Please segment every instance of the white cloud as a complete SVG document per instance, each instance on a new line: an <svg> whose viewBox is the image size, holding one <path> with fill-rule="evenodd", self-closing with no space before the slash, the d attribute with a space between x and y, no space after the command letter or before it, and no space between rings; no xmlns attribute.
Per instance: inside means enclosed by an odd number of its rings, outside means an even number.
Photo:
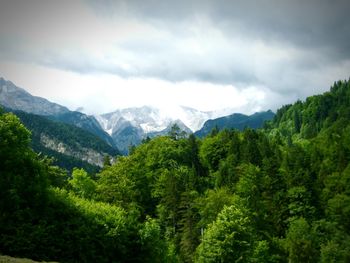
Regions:
<svg viewBox="0 0 350 263"><path fill-rule="evenodd" d="M149 105L157 106L168 111L173 111L180 105L192 107L204 111L216 110L225 108L229 108L236 112L251 113L265 109L262 103L268 95L269 91L260 87L250 87L246 89L239 89L231 85L225 85L206 83L194 81L176 82L177 83L151 78L133 78L125 79L109 74L94 74L88 75L47 68L41 66L13 63L0 63L0 72L2 72L5 78L12 80L15 84L25 89L34 95L45 97L54 102L67 106L73 110L79 107L83 106L88 113L103 113L112 111L118 108L122 108Z"/></svg>

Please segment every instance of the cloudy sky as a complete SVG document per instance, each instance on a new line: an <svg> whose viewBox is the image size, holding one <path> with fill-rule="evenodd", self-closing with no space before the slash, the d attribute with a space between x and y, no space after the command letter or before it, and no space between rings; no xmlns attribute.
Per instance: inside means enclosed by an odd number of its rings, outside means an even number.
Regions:
<svg viewBox="0 0 350 263"><path fill-rule="evenodd" d="M152 105L165 108L171 105L182 105L204 110L230 108L234 111L246 113L270 109L275 110L284 104L326 91L335 80L350 78L350 22L349 18L350 4L349 0L236 0L124 0L80 0L59 1L47 0L0 0L0 75L35 95L44 97L74 109L81 106L89 113L102 113L125 107Z"/></svg>

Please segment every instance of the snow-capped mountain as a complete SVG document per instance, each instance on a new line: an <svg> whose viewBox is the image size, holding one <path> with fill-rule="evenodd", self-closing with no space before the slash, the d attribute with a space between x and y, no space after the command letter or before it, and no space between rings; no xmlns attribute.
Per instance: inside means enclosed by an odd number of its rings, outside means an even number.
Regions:
<svg viewBox="0 0 350 263"><path fill-rule="evenodd" d="M101 126L106 131L111 135L115 132L121 127L123 123L127 122L131 125L140 129L145 133L153 132L158 131L165 129L172 120L162 114L160 110L156 108L145 106L137 108L132 108L120 109L110 113L94 116L99 122Z"/></svg>
<svg viewBox="0 0 350 263"><path fill-rule="evenodd" d="M100 125L112 138L119 150L124 153L128 153L128 148L132 145L136 145L140 144L142 140L148 136L153 137L157 135L163 135L167 133L172 125L176 122L174 120L159 109L147 106L136 108L132 108L120 109L110 113L95 116L96 120L100 123ZM180 127L184 127L184 130L191 132L192 131L183 124L180 120L175 123L181 123Z"/></svg>
<svg viewBox="0 0 350 263"><path fill-rule="evenodd" d="M171 130L172 125L177 124L181 129L188 133L194 132L200 129L207 120L227 115L233 113L228 109L218 111L206 112L183 106L169 107L165 109L161 109L149 106L145 106L141 107L119 109L113 112L94 116L100 125L113 139L116 145L123 153L127 153L130 146L139 144L144 138L167 134Z"/></svg>
<svg viewBox="0 0 350 263"><path fill-rule="evenodd" d="M159 132L167 128L172 123L178 120L180 121L193 132L199 130L207 120L216 118L230 114L232 114L232 110L228 109L224 109L219 111L200 111L189 107L179 106L165 109L161 109L149 106L145 106L141 107L138 107L119 109L113 112L95 116L103 129L111 135L117 130L121 122L129 122L132 126L137 127L143 131L144 133Z"/></svg>

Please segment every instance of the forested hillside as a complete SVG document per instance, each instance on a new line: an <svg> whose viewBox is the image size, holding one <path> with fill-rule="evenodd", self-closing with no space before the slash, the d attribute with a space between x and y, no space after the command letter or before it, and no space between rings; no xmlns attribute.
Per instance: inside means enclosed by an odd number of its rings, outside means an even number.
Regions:
<svg viewBox="0 0 350 263"><path fill-rule="evenodd" d="M14 111L15 115L19 117L21 121L31 132L31 146L35 152L55 158L53 163L70 171L75 167L83 168L91 173L95 173L99 171L105 156L115 157L119 152L97 136L73 125L51 120L45 117L23 112L24 111Z"/></svg>
<svg viewBox="0 0 350 263"><path fill-rule="evenodd" d="M114 143L112 138L102 129L100 125L95 118L95 117L84 114L80 112L74 111L70 111L65 113L48 116L48 118L76 126L97 136L112 147L116 148L115 143Z"/></svg>
<svg viewBox="0 0 350 263"><path fill-rule="evenodd" d="M187 137L173 129L168 135L144 141L140 146L133 148L129 156L119 157L113 166L106 163L102 171L93 179L84 170L74 169L72 175L68 177L57 167L51 165L32 151L29 146L30 134L14 115L7 113L0 115L0 157L2 161L0 168L0 253L40 260L54 260L64 262L321 262L350 262L350 81L337 81L330 91L280 108L272 121L265 124L265 128L260 130L246 129L242 131L232 130L214 131L207 137L199 139L192 135Z"/></svg>
<svg viewBox="0 0 350 263"><path fill-rule="evenodd" d="M265 112L257 112L251 115L246 115L238 113L206 121L201 129L195 132L195 135L201 137L207 136L214 129L222 130L223 129L232 129L243 130L247 128L257 129L263 127L264 122L273 119L275 114L270 110Z"/></svg>

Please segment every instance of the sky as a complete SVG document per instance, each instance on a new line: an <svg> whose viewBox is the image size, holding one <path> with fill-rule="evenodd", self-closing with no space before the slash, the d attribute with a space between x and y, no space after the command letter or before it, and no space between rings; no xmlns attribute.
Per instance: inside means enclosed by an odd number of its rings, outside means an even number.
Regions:
<svg viewBox="0 0 350 263"><path fill-rule="evenodd" d="M350 78L350 21L348 17L350 1L346 0L235 0L119 0L0 0L0 76L27 90L34 95L43 97L73 109L83 107L86 113L96 114L108 112L121 108L149 105L165 109L180 105L207 111L229 108L233 111L247 114L270 109L275 110L285 104L327 91L336 80Z"/></svg>

